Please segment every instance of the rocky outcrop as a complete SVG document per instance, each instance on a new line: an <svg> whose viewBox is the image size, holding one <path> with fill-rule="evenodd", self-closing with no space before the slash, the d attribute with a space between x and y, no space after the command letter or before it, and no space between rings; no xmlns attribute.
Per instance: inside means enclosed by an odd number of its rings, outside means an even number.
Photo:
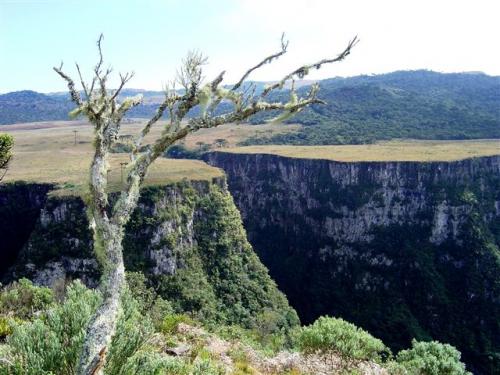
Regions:
<svg viewBox="0 0 500 375"><path fill-rule="evenodd" d="M500 174L500 157L471 159L450 163L379 162L347 163L324 160L286 158L272 155L217 153L212 153L207 156L209 163L223 168L228 175L230 188L244 219L251 215L255 217L255 210L264 207L271 209L270 214L258 219L262 226L277 224L281 226L288 216L301 216L308 222L315 235L324 236L338 243L369 241L373 238L372 229L379 226L410 224L432 225L429 241L438 245L448 239L456 239L461 221L468 216L470 205L459 201L457 194L449 195L455 187L475 186L488 196L488 206L485 213L488 217L498 216L499 197L495 197L496 188L484 179Z"/></svg>
<svg viewBox="0 0 500 375"><path fill-rule="evenodd" d="M500 156L487 157L450 162L358 162L354 163L281 157L274 155L214 152L206 155L208 163L221 168L227 173L229 188L241 213L251 243L304 322L310 322L322 315L340 316L365 328L395 349L407 346L411 338L424 339L434 338L457 345L477 373L490 373L500 365L496 356L500 351L500 226Z"/></svg>

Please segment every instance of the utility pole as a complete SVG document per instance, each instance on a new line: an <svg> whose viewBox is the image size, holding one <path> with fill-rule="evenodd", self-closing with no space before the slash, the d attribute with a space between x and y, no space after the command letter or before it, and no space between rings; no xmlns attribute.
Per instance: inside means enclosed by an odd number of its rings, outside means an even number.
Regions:
<svg viewBox="0 0 500 375"><path fill-rule="evenodd" d="M129 164L126 162L120 162L121 172L121 183L123 186L123 172L125 165Z"/></svg>
<svg viewBox="0 0 500 375"><path fill-rule="evenodd" d="M75 147L77 143L77 132L78 132L77 130L73 130L74 134L74 143Z"/></svg>

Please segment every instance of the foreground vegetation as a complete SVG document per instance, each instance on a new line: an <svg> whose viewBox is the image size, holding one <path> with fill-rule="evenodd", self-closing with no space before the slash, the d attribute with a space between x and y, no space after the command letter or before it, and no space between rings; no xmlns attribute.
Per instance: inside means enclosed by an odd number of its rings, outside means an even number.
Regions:
<svg viewBox="0 0 500 375"><path fill-rule="evenodd" d="M461 375L467 373L460 359L460 355L453 347L435 342L414 342L412 347L393 356L383 343L366 332L340 319L321 317L314 324L291 331L277 331L273 334L265 324L253 329L245 329L238 326L215 326L175 310L172 301L163 300L154 290L143 285L141 274L131 273L127 277L131 287L125 289L122 297L123 307L105 368L105 374L234 374L306 374L327 369L336 373L371 373L370 368L389 374ZM0 346L0 374L46 375L53 374L74 375L79 353L83 344L84 329L101 298L99 292L88 289L77 280L57 290L35 286L25 278L1 289L0 298L0 336L3 342ZM286 365L280 364L278 358L289 358Z"/></svg>

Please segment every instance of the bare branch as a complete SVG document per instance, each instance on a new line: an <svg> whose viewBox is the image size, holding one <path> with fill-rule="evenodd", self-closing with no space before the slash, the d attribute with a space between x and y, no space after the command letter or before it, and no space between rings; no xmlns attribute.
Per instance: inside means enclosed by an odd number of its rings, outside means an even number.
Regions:
<svg viewBox="0 0 500 375"><path fill-rule="evenodd" d="M215 92L218 86L222 81L225 73L225 71L223 71L210 83L212 92Z"/></svg>
<svg viewBox="0 0 500 375"><path fill-rule="evenodd" d="M163 116L164 112L169 106L173 99L167 95L165 99L158 108L155 114L146 124L141 131L140 135L139 135L134 143L133 148L133 155L136 155L141 146L142 142L144 138L149 132L152 126Z"/></svg>
<svg viewBox="0 0 500 375"><path fill-rule="evenodd" d="M256 84L253 83L247 86L247 87L242 94L242 106L244 107L248 105L253 99L255 95L256 89Z"/></svg>
<svg viewBox="0 0 500 375"><path fill-rule="evenodd" d="M111 98L111 101L114 101L117 97L123 88L126 83L131 79L132 79L135 73L133 72L129 72L131 73L126 73L125 75L119 74L121 82L118 88L115 92Z"/></svg>
<svg viewBox="0 0 500 375"><path fill-rule="evenodd" d="M81 98L77 90L76 90L74 81L67 75L62 71L63 64L61 61L61 64L59 68L55 67L53 67L54 71L56 71L67 83L67 84L70 94L72 101L80 107L82 104Z"/></svg>
<svg viewBox="0 0 500 375"><path fill-rule="evenodd" d="M272 91L278 88L282 88L286 82L296 76L300 79L304 78L305 76L309 74L311 69L320 69L322 65L341 61L345 58L350 54L351 50L359 41L358 37L356 35L348 44L346 48L336 57L331 59L324 59L312 64L302 66L288 74L278 82L268 87L262 92L261 96L262 98L268 95Z"/></svg>
<svg viewBox="0 0 500 375"><path fill-rule="evenodd" d="M125 114L131 109L141 104L143 99L142 95L138 95L134 97L129 97L123 100L123 101L120 105L117 110L115 110L115 106L116 104L115 100L111 100L112 112L114 115L114 121L118 126L119 128L119 124Z"/></svg>
<svg viewBox="0 0 500 375"><path fill-rule="evenodd" d="M225 71L222 71L210 84L210 88L211 92L212 100L208 107L208 112L211 113L216 109L222 100L223 98L222 96L218 95L218 91L220 83L223 81L223 76L224 78Z"/></svg>
<svg viewBox="0 0 500 375"><path fill-rule="evenodd" d="M185 59L183 59L182 64L180 69L177 73L177 80L184 88L186 92L190 90L194 87L198 88L203 79L202 72L202 66L206 64L208 60L201 52L197 51L189 51Z"/></svg>
<svg viewBox="0 0 500 375"><path fill-rule="evenodd" d="M270 63L274 60L280 57L286 53L289 44L289 40L285 40L285 35L283 32L281 39L281 51L280 51L265 58L259 63L253 67L248 70L241 78L231 89L233 91L237 90L245 81L252 72L258 69L264 65Z"/></svg>
<svg viewBox="0 0 500 375"><path fill-rule="evenodd" d="M90 99L89 94L89 92L82 76L80 68L78 63L75 62L76 67L78 72L81 84L87 99L88 100Z"/></svg>
<svg viewBox="0 0 500 375"><path fill-rule="evenodd" d="M103 55L101 45L101 43L103 39L103 34L101 33L98 39L97 44L99 55L99 60L94 69L94 71L98 76L100 73L100 69L102 65L103 61Z"/></svg>
<svg viewBox="0 0 500 375"><path fill-rule="evenodd" d="M1 176L0 177L0 181L2 181L8 171L8 167L4 167L6 168L0 168L0 170L3 170L3 172Z"/></svg>
<svg viewBox="0 0 500 375"><path fill-rule="evenodd" d="M164 150L178 140L183 138L188 134L202 128L210 128L229 123L240 122L259 112L275 110L285 110L293 113L311 104L324 104L324 102L316 97L314 91L305 99L301 99L296 103L292 105L288 103L281 103L255 102L241 110L235 111L228 114L212 117L198 117L190 119L187 126L173 133L164 132L160 138L155 142L152 148L151 162L155 160Z"/></svg>
<svg viewBox="0 0 500 375"><path fill-rule="evenodd" d="M101 75L98 75L98 79L100 84L100 88L102 98L106 97L107 93L106 85L109 74L111 74L112 70L112 68L107 68L107 69L104 75L100 76Z"/></svg>

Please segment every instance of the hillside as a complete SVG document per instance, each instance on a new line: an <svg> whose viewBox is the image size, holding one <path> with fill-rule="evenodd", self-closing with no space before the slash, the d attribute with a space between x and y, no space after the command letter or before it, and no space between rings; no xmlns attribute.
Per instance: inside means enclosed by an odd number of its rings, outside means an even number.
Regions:
<svg viewBox="0 0 500 375"><path fill-rule="evenodd" d="M316 105L305 110L289 121L310 126L292 134L288 134L269 137L256 137L243 144L329 144L368 143L378 140L386 140L396 138L434 139L459 139L500 138L500 77L492 77L482 74L444 74L428 71L408 71L380 75L345 78L335 78L321 81L319 97L328 103L324 105ZM255 123L261 122L270 117L260 116L253 119ZM304 92L305 88L298 90Z"/></svg>
<svg viewBox="0 0 500 375"><path fill-rule="evenodd" d="M50 95L38 93L33 91L26 90L0 95L0 125L26 122L58 120L67 120L69 111L73 108L66 95Z"/></svg>
<svg viewBox="0 0 500 375"><path fill-rule="evenodd" d="M304 125L301 129L296 127L280 134L258 134L243 140L241 144L299 144L308 145L362 143L399 138L432 139L467 139L500 138L500 77L494 77L479 73L462 73L446 74L429 71L401 71L387 74L346 78L333 78L320 81L320 98L326 101L327 105L316 105L301 112L289 121ZM0 95L0 124L68 119L67 114L72 107L66 94L39 94L30 90ZM162 92L130 89L124 91L124 96L140 94L144 95L144 104L132 110L129 116L139 118L152 116L162 98ZM270 118L270 114L253 117L252 123L260 123ZM288 93L285 89L275 96L274 100L286 100ZM299 85L299 92L306 93L309 81L304 85ZM256 82L257 91L263 87L263 82Z"/></svg>

